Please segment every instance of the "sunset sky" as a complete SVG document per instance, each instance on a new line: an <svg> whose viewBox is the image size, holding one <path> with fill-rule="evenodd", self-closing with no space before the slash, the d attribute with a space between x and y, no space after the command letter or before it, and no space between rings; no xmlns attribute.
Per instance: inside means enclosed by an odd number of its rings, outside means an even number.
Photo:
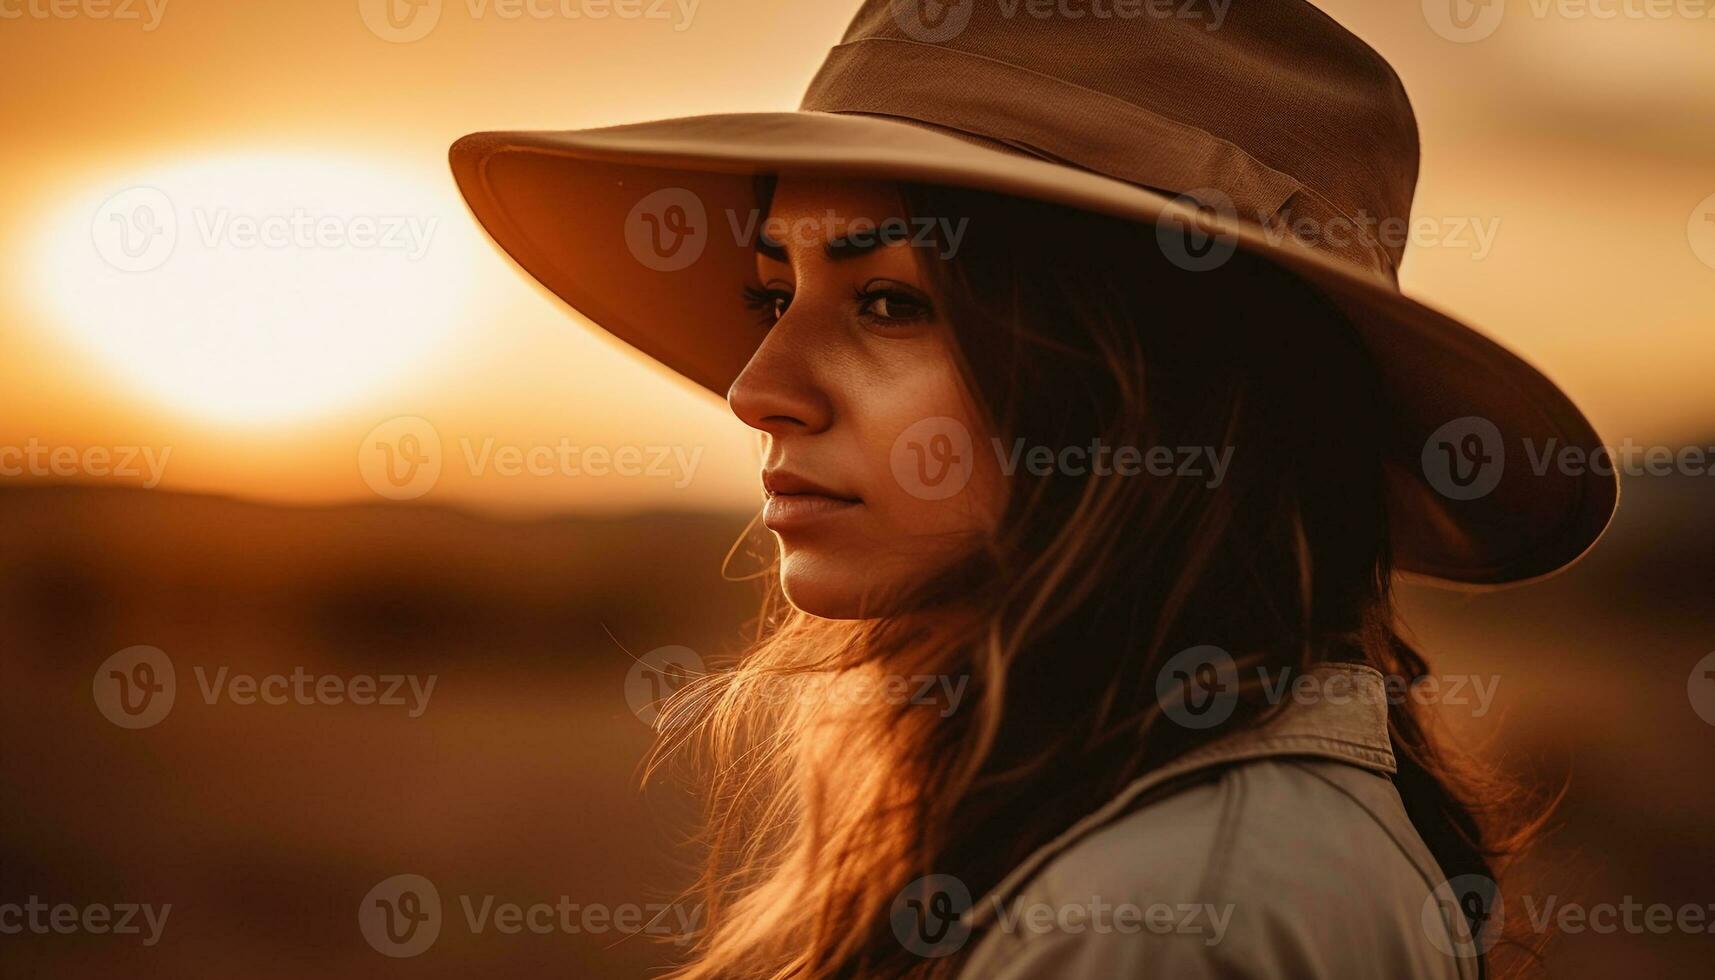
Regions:
<svg viewBox="0 0 1715 980"><path fill-rule="evenodd" d="M404 416L429 421L447 460L428 501L506 510L748 507L756 498L754 441L723 405L588 328L510 265L469 217L446 170L446 147L461 134L483 129L568 129L703 112L791 109L857 0L668 0L660 18L585 17L605 3L445 0L425 37L403 40L368 0L301 2L0 0L0 71L5 77L0 200L0 446L170 448L160 487L301 503L377 499L360 471L359 448L375 427ZM1415 212L1429 242L1407 251L1405 290L1475 323L1540 366L1581 402L1607 441L1676 444L1715 439L1715 17L1577 16L1583 5L1512 2L1493 36L1463 44L1438 35L1420 3L1325 2L1320 5L1395 63L1416 105L1425 153ZM675 447L696 465L666 476L566 478L475 474L466 459L561 442L576 447ZM319 213L392 222L404 247L386 253L240 245L244 217L280 210L284 189ZM206 220L178 230L182 248L165 268L128 273L95 255L122 195L154 192ZM1596 8L1642 9L1616 0Z"/></svg>

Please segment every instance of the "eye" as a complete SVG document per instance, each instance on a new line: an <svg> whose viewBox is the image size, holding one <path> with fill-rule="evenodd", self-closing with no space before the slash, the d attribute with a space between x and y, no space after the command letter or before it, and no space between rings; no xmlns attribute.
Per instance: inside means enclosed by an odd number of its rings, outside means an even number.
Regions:
<svg viewBox="0 0 1715 980"><path fill-rule="evenodd" d="M917 290L903 284L874 280L866 284L855 292L854 297L858 304L858 312L861 317L886 325L904 324L927 319L933 315L933 307L928 297Z"/></svg>
<svg viewBox="0 0 1715 980"><path fill-rule="evenodd" d="M765 326L771 326L779 321L785 314L792 300L792 294L785 290L771 286L757 286L747 285L741 290L746 308L757 313L759 322Z"/></svg>

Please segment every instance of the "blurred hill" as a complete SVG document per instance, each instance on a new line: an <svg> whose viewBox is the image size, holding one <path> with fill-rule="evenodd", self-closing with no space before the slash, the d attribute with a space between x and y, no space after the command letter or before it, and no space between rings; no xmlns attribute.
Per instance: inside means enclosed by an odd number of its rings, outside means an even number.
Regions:
<svg viewBox="0 0 1715 980"><path fill-rule="evenodd" d="M7 937L5 976L643 977L666 955L645 937L480 934L449 926L425 956L393 961L368 948L355 912L370 887L393 874L418 873L436 882L452 920L456 894L515 902L652 903L682 880L687 801L667 786L640 792L638 767L652 734L628 707L624 682L633 657L664 645L686 645L706 657L733 650L757 601L754 586L723 581L719 569L748 517L723 514L500 522L437 507L380 505L295 509L137 489L0 487L0 899L174 903L161 944L147 949L106 936ZM1406 617L1440 673L1494 678L1495 709L1478 717L1467 704L1443 709L1458 737L1541 785L1569 787L1556 832L1532 864L1534 886L1567 901L1705 903L1715 899L1715 845L1710 840L1715 733L1688 705L1688 671L1715 643L1715 480L1634 480L1611 536L1576 569L1542 584L1485 595L1406 587ZM421 718L377 706L204 704L192 675L195 666L241 673L436 674L438 686ZM158 727L127 732L104 720L91 699L92 675L109 654L137 643L163 648L178 668L179 702ZM1647 962L1656 976L1705 976L1709 936L1584 934L1559 937L1549 952L1550 976L1605 977Z"/></svg>

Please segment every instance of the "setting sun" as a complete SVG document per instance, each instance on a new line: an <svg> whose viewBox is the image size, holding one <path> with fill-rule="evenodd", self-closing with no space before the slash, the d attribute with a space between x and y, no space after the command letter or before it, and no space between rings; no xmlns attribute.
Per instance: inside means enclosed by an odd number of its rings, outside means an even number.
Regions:
<svg viewBox="0 0 1715 980"><path fill-rule="evenodd" d="M243 425L303 420L330 412L394 379L441 343L456 323L469 290L476 239L449 188L364 162L319 156L271 153L220 156L120 172L60 206L45 224L39 250L38 300L49 323L91 352L118 379L168 406L208 421Z"/></svg>

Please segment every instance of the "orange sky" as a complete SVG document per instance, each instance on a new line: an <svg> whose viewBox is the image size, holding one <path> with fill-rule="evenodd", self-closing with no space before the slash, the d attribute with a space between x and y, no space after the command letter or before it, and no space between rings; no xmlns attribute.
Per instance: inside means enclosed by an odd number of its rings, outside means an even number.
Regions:
<svg viewBox="0 0 1715 980"><path fill-rule="evenodd" d="M445 170L445 147L465 131L507 128L573 128L697 112L791 108L857 0L670 0L663 19L569 18L558 11L601 9L601 3L444 0L433 29L419 40L393 43L365 24L366 0L273 3L202 0L143 0L0 0L1 123L0 258L7 269L0 304L0 447L147 447L171 452L159 486L303 502L373 498L358 451L374 427L401 416L425 418L443 444L444 470L425 499L503 509L749 506L755 498L753 441L722 405L592 332L514 270L470 222ZM1698 258L1696 218L1715 207L1715 19L1579 16L1538 0L1512 2L1492 38L1457 44L1431 31L1420 3L1326 2L1322 6L1395 62L1417 107L1425 154L1416 212L1447 241L1407 252L1405 289L1482 326L1566 385L1610 441L1677 442L1715 436L1715 268ZM321 181L335 201L365 200L437 222L423 263L330 271L294 290L267 263L185 270L226 304L237 340L206 363L171 355L174 344L211 342L186 326L174 294L140 300L124 275L91 276L56 250L88 241L97 205L126 188L164 183L217 197L257 167L281 181ZM508 476L471 465L509 447L564 446L577 451L680 447L680 461L637 476ZM1598 9L1633 9L1625 0L1592 0ZM1715 220L1702 251L1715 264Z"/></svg>

